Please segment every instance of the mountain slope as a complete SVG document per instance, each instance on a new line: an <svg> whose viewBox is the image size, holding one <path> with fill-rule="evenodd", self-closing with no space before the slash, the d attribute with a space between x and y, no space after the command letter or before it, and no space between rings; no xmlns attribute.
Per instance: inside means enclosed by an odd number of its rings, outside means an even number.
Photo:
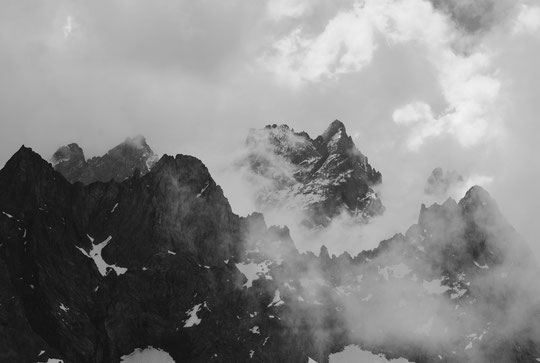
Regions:
<svg viewBox="0 0 540 363"><path fill-rule="evenodd" d="M136 349L151 346L167 351L176 362L307 362L309 357L320 363L351 343L391 358L403 357L416 362L533 362L540 357L540 312L535 281L539 273L524 242L508 223L487 191L474 186L461 201L421 208L418 224L382 243L374 250L352 255L330 256L324 247L319 254L297 252L286 228L267 227L260 213L244 218L236 216L204 165L197 158L181 155L163 157L145 176L135 175L122 182L70 183L38 155L23 146L0 171L0 310L0 362L22 362L58 358L68 362L115 362Z"/></svg>
<svg viewBox="0 0 540 363"><path fill-rule="evenodd" d="M311 227L328 225L333 218L342 213L347 213L356 217L360 221L365 221L371 217L382 213L384 208L376 193L370 187L382 182L381 174L370 165L367 158L356 147L351 137L347 135L344 124L337 120L332 122L323 134L312 140L306 132L296 133L286 125L269 125L261 130L251 130L247 140L247 157L244 163L257 184L261 186L256 195L259 208L263 211L274 209L291 209L305 212L303 223Z"/></svg>
<svg viewBox="0 0 540 363"><path fill-rule="evenodd" d="M34 340L35 350L19 347L11 361L18 362L32 356L36 359L41 350L47 351L39 359L50 356L72 362L104 362L115 361L137 348L149 345L166 349L176 361L208 361L215 354L231 361L241 361L250 355L246 341L258 346L265 339L248 332L253 326L249 319L239 323L237 316L244 318L253 307L269 304L273 297L265 291L242 290L243 277L235 266L247 237L246 221L233 214L221 190L214 182L201 162L189 156L165 157L145 176L131 178L122 183L94 183L86 187L68 182L30 149L22 148L0 172L0 205L4 214L0 217L1 253L7 268L3 277L11 281L16 296L21 299L25 309L18 324L24 327L26 318L31 329L22 338ZM272 352L273 356L288 361L302 360L306 353L304 349L287 353ZM280 332L267 348L290 345L295 338ZM269 326L268 331L279 329L279 323L272 323L268 316L261 316L256 319ZM8 341L2 341L2 352L12 352L14 348ZM271 238L273 233L259 222L258 226ZM9 361L7 354L1 361Z"/></svg>

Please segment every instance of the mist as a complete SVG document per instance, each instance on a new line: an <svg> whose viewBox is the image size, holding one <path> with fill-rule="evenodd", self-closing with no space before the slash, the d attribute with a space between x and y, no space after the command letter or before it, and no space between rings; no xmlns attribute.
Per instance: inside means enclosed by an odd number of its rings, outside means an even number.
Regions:
<svg viewBox="0 0 540 363"><path fill-rule="evenodd" d="M237 214L243 216L262 211L267 225L287 226L296 249L315 260L325 245L330 256L355 257L398 235L414 240L407 232L419 219L422 205L444 204L449 197L458 202L473 185L480 185L490 193L504 217L517 231L504 243L536 256L521 265L511 251L501 250L502 261L468 261L484 267L458 281L469 283L466 294L451 298L465 289L449 284L431 263L408 256L398 242L366 260L345 263L336 273L339 281L355 280L355 284L332 286L319 262L313 262L300 277L314 302L328 299L328 288L349 325L351 345L376 353L381 346L394 339L402 346L426 344L429 354L446 356L481 362L491 359L484 347L508 336L540 337L538 325L527 326L527 317L536 316L540 296L535 279L540 253L536 201L540 200L539 102L540 8L535 1L410 0L318 1L292 0L254 2L243 0L226 4L214 0L201 3L168 0L160 3L111 1L86 3L57 0L39 3L0 1L0 165L24 143L48 158L61 146L75 141L83 148L87 158L100 155L127 138L142 134L157 155L185 153L202 159ZM363 224L344 212L323 228L306 228L304 212L281 195L270 203L261 203L260 192L274 190L270 177L255 175L244 165L248 132L275 123L285 123L297 130L318 136L334 118L344 122L357 147L382 174L382 183L373 187L386 211ZM434 168L457 172L463 179L437 194L426 193L426 183ZM261 151L284 184L293 178L295 169L263 147ZM471 305L466 298L478 289L495 293L496 299ZM502 298L509 290L521 297L507 301ZM464 233L458 219L451 233ZM500 329L495 335L487 323ZM441 240L451 239L443 230Z"/></svg>

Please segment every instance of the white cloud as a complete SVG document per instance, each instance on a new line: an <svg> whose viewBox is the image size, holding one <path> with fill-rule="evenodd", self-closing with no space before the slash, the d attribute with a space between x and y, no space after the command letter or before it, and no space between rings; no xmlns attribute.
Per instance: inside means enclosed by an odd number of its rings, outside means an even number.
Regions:
<svg viewBox="0 0 540 363"><path fill-rule="evenodd" d="M463 56L450 51L448 47L438 50L434 50L431 61L438 72L438 79L442 93L447 103L445 111L439 116L434 116L428 104L414 103L394 111L393 118L396 123L411 127L407 143L410 150L417 150L428 139L445 133L454 136L462 146L469 147L476 144L489 137L497 135L498 129L497 103L501 84L492 71L490 57L485 53L477 53L467 56Z"/></svg>
<svg viewBox="0 0 540 363"><path fill-rule="evenodd" d="M373 36L373 27L366 13L362 11L362 7L356 6L352 11L341 12L328 22L324 30L317 36L304 35L301 28L297 28L285 37L277 41L274 45L274 53L266 56L263 60L264 64L279 77L293 84L297 84L306 81L319 81L325 78L331 78L340 74L358 71L371 62L375 47Z"/></svg>
<svg viewBox="0 0 540 363"><path fill-rule="evenodd" d="M394 111L393 116L393 120L398 124L411 127L411 132L407 142L408 149L417 150L423 143L426 138L439 135L444 131L444 124L441 120L434 117L431 107L427 104L423 102L415 102L406 105Z"/></svg>
<svg viewBox="0 0 540 363"><path fill-rule="evenodd" d="M449 23L449 19L434 10L429 2L419 0L405 2L387 3L387 10L383 13L385 17L379 28L386 37L397 43L412 42L420 49L419 53L428 59L435 69L441 92L447 104L446 109L439 115L434 115L430 106L421 102L414 102L395 111L393 115L395 122L411 128L407 140L407 147L412 150L417 150L429 139L444 134L454 136L461 145L467 147L474 145L497 132L496 107L500 84L491 65L491 57L487 51L481 50L467 54L462 54L455 50L456 46L461 40L461 34Z"/></svg>
<svg viewBox="0 0 540 363"><path fill-rule="evenodd" d="M264 59L265 64L280 78L297 85L306 82L316 82L348 73L358 72L371 62L380 36L389 46L405 44L415 47L418 51L418 56L426 58L435 69L441 93L446 103L446 110L435 116L429 105L419 102L398 109L394 114L395 122L411 128L406 143L411 150L418 150L428 139L445 134L455 137L462 146L467 147L477 144L483 140L497 134L498 124L496 108L501 84L492 65L489 50L479 49L465 54L456 50L463 40L463 34L458 31L448 16L435 10L430 2L423 0L368 0L357 3L347 11L342 11L330 20L322 32L315 36L306 36L300 27L274 44L274 53Z"/></svg>
<svg viewBox="0 0 540 363"><path fill-rule="evenodd" d="M363 2L358 1L349 9L340 12L328 21L323 31L316 35L305 34L301 27L296 28L286 36L276 41L273 46L273 53L264 58L263 63L278 76L294 82L303 81L318 81L345 73L357 72L371 62L376 46L375 33L381 33L387 41L394 44L408 42L421 42L435 46L448 43L449 27L444 16L435 12L429 2L422 0L399 1L387 0L367 0ZM291 13L299 14L300 10Z"/></svg>
<svg viewBox="0 0 540 363"><path fill-rule="evenodd" d="M523 4L516 20L515 25L513 31L515 34L534 33L538 33L540 30L540 7L534 7L528 6Z"/></svg>
<svg viewBox="0 0 540 363"><path fill-rule="evenodd" d="M307 0L271 0L268 2L267 9L269 14L271 18L277 21L286 18L298 18L302 16L310 10L311 1Z"/></svg>

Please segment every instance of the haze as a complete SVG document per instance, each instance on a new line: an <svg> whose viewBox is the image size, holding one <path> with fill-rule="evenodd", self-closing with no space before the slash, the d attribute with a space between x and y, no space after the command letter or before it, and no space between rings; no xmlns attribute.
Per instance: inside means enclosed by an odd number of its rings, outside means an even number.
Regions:
<svg viewBox="0 0 540 363"><path fill-rule="evenodd" d="M249 128L259 128L270 123L283 123L316 137L333 119L341 119L372 165L382 172L384 185L380 193L390 216L385 227L386 234L403 231L416 220L426 178L436 166L460 172L471 184L482 184L498 202L501 210L536 251L540 251L536 223L540 193L537 182L540 173L539 114L540 7L534 1L496 0L401 0L329 1L322 0L224 1L59 1L40 2L1 0L0 5L0 159L1 165L23 144L32 147L47 159L61 145L77 141L89 156L101 154L130 135L143 134L156 153L180 153L196 155L207 164L238 214L247 214L250 205L226 170L243 145Z"/></svg>

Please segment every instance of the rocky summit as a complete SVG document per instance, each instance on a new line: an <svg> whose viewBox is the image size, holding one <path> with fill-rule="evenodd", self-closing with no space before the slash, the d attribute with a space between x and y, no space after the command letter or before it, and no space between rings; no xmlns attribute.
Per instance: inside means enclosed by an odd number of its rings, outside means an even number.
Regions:
<svg viewBox="0 0 540 363"><path fill-rule="evenodd" d="M506 220L487 191L473 186L459 202L449 199L441 205L421 206L418 222L406 232L381 242L376 249L353 255L330 256L325 246L318 255L298 252L286 227L268 227L261 213L242 218L233 213L228 202L202 162L188 155L163 156L146 174L135 173L120 182L108 177L106 182L71 183L31 149L22 147L0 171L0 362L114 362L151 347L167 353L176 362L328 362L330 355L352 345L390 359L401 358L411 362L536 362L540 357L540 310L537 278L539 271L526 244ZM283 156L301 166L307 155L314 155L310 170L319 173L332 154L348 141L336 135L341 126L336 123L315 142L306 136L299 136L304 149L282 149ZM355 172L374 183L381 179L357 153L342 162L362 161ZM271 126L266 132L297 137L289 128ZM297 180L314 180L308 172Z"/></svg>
<svg viewBox="0 0 540 363"><path fill-rule="evenodd" d="M346 129L342 121L336 120L319 136L312 140L306 132L297 132L285 125L268 125L263 129L251 130L247 139L247 156L241 165L247 166L248 172L253 181L259 188L256 193L258 208L263 211L274 209L290 209L304 212L304 217L302 223L310 227L327 226L335 216L346 213L364 222L373 216L380 215L384 210L382 203L371 187L382 182L382 175L370 165L367 158L356 147L351 137L347 135Z"/></svg>
<svg viewBox="0 0 540 363"><path fill-rule="evenodd" d="M454 188L463 187L465 181L462 175L459 174L455 171L448 171L445 173L442 168L438 167L433 170L431 174L428 178L426 184L424 188L424 192L428 195L432 195L436 197L442 197L447 196L450 191Z"/></svg>
<svg viewBox="0 0 540 363"><path fill-rule="evenodd" d="M122 143L110 150L104 155L91 158L86 160L82 148L75 143L60 147L51 158L51 162L55 169L63 175L70 182L80 182L87 184L96 181L106 182L112 179L118 181L122 181L136 173L144 174L149 171L159 158L152 150L146 142L145 138L141 135L132 138L128 138Z"/></svg>

